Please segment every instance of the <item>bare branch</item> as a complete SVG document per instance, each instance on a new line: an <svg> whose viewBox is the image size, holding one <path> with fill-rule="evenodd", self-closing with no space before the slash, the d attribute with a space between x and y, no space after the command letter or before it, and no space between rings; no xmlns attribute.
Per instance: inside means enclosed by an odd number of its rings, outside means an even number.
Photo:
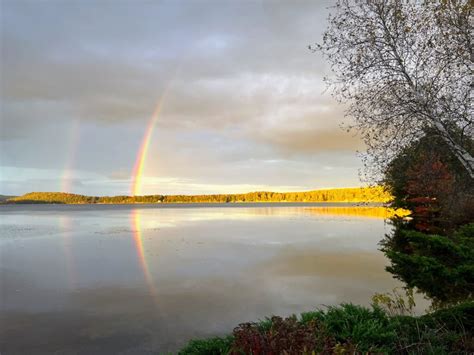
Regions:
<svg viewBox="0 0 474 355"><path fill-rule="evenodd" d="M329 19L329 26L323 37L323 41L311 49L322 53L330 63L335 75L327 81L337 99L349 104L347 113L355 122L354 127L363 137L368 147L366 161L372 165L367 168L380 174L394 156L428 131L435 132L443 139L474 180L474 158L465 145L465 137L472 138L473 130L472 90L474 86L473 16L473 10L470 0L440 2L433 0L418 1L386 0L338 0Z"/></svg>

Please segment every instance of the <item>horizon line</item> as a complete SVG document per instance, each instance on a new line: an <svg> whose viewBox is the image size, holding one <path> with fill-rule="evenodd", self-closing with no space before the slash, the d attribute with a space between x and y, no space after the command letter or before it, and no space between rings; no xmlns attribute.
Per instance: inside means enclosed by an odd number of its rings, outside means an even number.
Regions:
<svg viewBox="0 0 474 355"><path fill-rule="evenodd" d="M156 196L202 196L225 195L241 195L260 192L284 194L287 193L299 193L304 192L323 191L327 191L349 189L361 189L383 187L382 185L371 185L367 186L359 186L337 187L320 188L295 191L283 191L261 190L256 190L244 192L236 193L201 193L191 194L179 193L165 194L157 193L153 194L135 195L122 194L108 195L92 195L76 193L72 192L54 191L34 191L26 192L20 195L0 194L0 196L17 197L23 196L28 194L39 193L44 194L48 193L76 195L94 197L113 197L122 196L133 197Z"/></svg>

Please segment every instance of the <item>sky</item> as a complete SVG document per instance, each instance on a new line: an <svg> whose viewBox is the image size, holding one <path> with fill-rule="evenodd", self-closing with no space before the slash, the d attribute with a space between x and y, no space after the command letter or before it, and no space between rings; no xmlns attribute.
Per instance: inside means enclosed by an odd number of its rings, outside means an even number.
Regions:
<svg viewBox="0 0 474 355"><path fill-rule="evenodd" d="M357 171L362 165L355 151L364 149L360 139L339 127L344 121L344 107L332 99L322 78L330 74L330 68L320 54L310 52L308 45L321 41L332 1L239 1L49 0L0 0L0 72L1 76L0 139L0 194L17 195L32 191L60 191L92 195L233 193L262 190L293 191L361 185ZM136 177L137 163L142 162L140 180ZM148 133L148 150L143 148Z"/></svg>

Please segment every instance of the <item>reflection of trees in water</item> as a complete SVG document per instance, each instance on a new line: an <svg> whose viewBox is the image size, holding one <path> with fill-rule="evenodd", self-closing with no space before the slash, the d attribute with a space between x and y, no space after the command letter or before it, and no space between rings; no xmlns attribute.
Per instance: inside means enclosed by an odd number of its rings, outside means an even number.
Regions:
<svg viewBox="0 0 474 355"><path fill-rule="evenodd" d="M320 207L316 208L308 208L305 210L311 214L318 215L330 215L353 216L360 217L379 218L386 219L396 217L401 217L405 216L410 212L401 209L397 210L391 208L381 207Z"/></svg>
<svg viewBox="0 0 474 355"><path fill-rule="evenodd" d="M297 207L293 206L289 207L285 207L279 206L278 208L272 207L265 207L242 209L238 214L245 215L278 216L304 215L327 216L336 216L359 217L366 218L387 219L397 217L403 217L409 214L408 210L383 207L361 206L328 206L306 207Z"/></svg>
<svg viewBox="0 0 474 355"><path fill-rule="evenodd" d="M398 221L391 235L387 235L381 242L382 250L390 261L391 265L387 267L387 271L391 272L396 278L406 283L408 287L416 288L423 292L434 301L434 304L439 306L461 302L472 299L474 291L474 224L465 225L449 236L422 233L412 228L405 223Z"/></svg>
<svg viewBox="0 0 474 355"><path fill-rule="evenodd" d="M193 220L213 220L222 218L227 219L248 219L253 217L266 216L274 216L289 217L297 215L306 216L324 216L357 217L364 218L387 219L397 217L403 217L409 214L409 210L400 209L396 209L378 206L349 206L345 205L339 206L313 206L309 207L299 206L284 206L280 205L268 207L261 206L254 207L241 206L237 207L233 206L228 207L232 212L227 214L221 210L206 209L194 214Z"/></svg>

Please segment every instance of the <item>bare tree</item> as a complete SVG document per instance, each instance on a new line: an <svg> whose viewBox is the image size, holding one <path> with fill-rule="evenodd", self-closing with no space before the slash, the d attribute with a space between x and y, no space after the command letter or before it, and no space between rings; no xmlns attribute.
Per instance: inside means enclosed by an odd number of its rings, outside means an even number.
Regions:
<svg viewBox="0 0 474 355"><path fill-rule="evenodd" d="M474 137L473 112L472 102L474 53L473 42L473 6L471 0L338 0L321 44L309 47L315 51L320 51L329 61L335 74L328 82L336 98L349 104L347 114L355 120L351 127L359 131L368 147L367 155L370 166L380 173L403 148L423 136L427 130L437 132L474 180L474 158L468 150L468 141Z"/></svg>

